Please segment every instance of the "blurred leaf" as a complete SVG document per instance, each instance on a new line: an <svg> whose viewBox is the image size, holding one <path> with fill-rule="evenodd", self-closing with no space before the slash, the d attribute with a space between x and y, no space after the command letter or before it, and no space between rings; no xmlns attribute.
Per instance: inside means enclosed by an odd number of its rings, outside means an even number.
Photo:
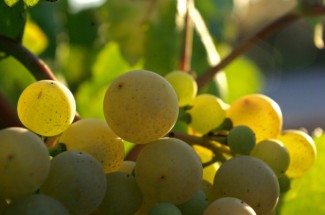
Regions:
<svg viewBox="0 0 325 215"><path fill-rule="evenodd" d="M118 44L111 42L106 45L97 56L96 62L94 63L92 71L92 79L82 84L78 91L76 96L78 111L82 117L92 117L103 118L103 103L104 95L109 84L118 76L122 74L131 70L138 69L142 69L142 63L140 60L135 66L131 66L123 57L119 48Z"/></svg>
<svg viewBox="0 0 325 215"><path fill-rule="evenodd" d="M5 3L10 7L17 3L19 0L4 0Z"/></svg>
<svg viewBox="0 0 325 215"><path fill-rule="evenodd" d="M178 60L180 56L180 35L175 22L176 18L176 1L170 0L166 0L164 1L159 1L159 5L157 7L156 15L155 19L151 20L148 27L145 55L145 68L160 74L164 75L176 69L178 65Z"/></svg>
<svg viewBox="0 0 325 215"><path fill-rule="evenodd" d="M28 19L26 23L25 29L23 37L23 45L30 51L35 54L39 54L45 50L48 44L48 41L46 36L37 24L29 19Z"/></svg>
<svg viewBox="0 0 325 215"><path fill-rule="evenodd" d="M224 98L225 102L230 103L241 96L247 94L253 93L262 92L263 82L263 77L261 72L255 64L245 57L241 57L236 59L224 69L226 75L227 83L228 88L226 97Z"/></svg>
<svg viewBox="0 0 325 215"><path fill-rule="evenodd" d="M323 133L321 136L314 138L316 145L318 155L316 161L311 169L301 179L297 179L292 182L292 190L283 197L281 206L279 214L288 215L301 214L305 214L320 215L325 214L325 207L324 203L325 195L325 173L323 169L325 165L325 136Z"/></svg>
<svg viewBox="0 0 325 215"><path fill-rule="evenodd" d="M38 0L24 0L25 4L30 7L34 6L40 1Z"/></svg>
<svg viewBox="0 0 325 215"><path fill-rule="evenodd" d="M147 21L149 20L155 9L156 0L110 0L102 7L103 11L101 15L102 19L106 22L105 29L106 37L110 40L117 42L120 46L121 52L128 61L128 62L132 64L137 62L143 56L146 28Z"/></svg>
<svg viewBox="0 0 325 215"><path fill-rule="evenodd" d="M0 1L0 34L16 41L19 42L21 41L24 30L24 28L26 20L26 13L24 5L25 4L21 1L11 7L7 6L4 1Z"/></svg>

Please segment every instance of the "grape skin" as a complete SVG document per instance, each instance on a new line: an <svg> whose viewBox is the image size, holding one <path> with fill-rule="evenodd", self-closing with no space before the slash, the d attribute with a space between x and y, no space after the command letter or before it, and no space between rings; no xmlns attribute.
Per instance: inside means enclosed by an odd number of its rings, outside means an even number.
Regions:
<svg viewBox="0 0 325 215"><path fill-rule="evenodd" d="M187 111L191 116L190 126L193 130L193 131L201 134L205 134L212 130L221 124L224 120L226 116L226 110L225 112L223 101L219 98L215 96L208 94L200 94L192 100L190 104L191 108Z"/></svg>
<svg viewBox="0 0 325 215"><path fill-rule="evenodd" d="M40 188L41 193L51 196L59 201L67 208L71 215L87 215L96 209L104 198L106 190L106 179L104 171L100 163L93 157L87 153L78 151L65 151L54 157L51 161L51 166L49 174L46 180Z"/></svg>
<svg viewBox="0 0 325 215"><path fill-rule="evenodd" d="M35 134L24 128L16 127L11 127L0 130L0 196L5 197L17 197L35 192L45 180L49 172L50 166L50 159L48 150L43 141Z"/></svg>
<svg viewBox="0 0 325 215"><path fill-rule="evenodd" d="M285 146L288 150L290 158L290 163L286 173L290 178L298 178L304 175L311 167L315 161L317 156L317 152L316 147L314 141L308 134L304 132L299 130L290 129L282 132L282 133L277 139L281 141Z"/></svg>
<svg viewBox="0 0 325 215"><path fill-rule="evenodd" d="M65 144L67 150L77 150L89 153L93 156L102 164L103 168L106 173L110 172L115 171L119 168L123 161L124 157L124 147L122 139L120 138L112 131L104 120L94 119L82 119L70 125L69 128L62 133L58 141Z"/></svg>
<svg viewBox="0 0 325 215"><path fill-rule="evenodd" d="M148 212L148 215L178 215L182 215L181 211L174 205L170 203L158 203L150 208Z"/></svg>
<svg viewBox="0 0 325 215"><path fill-rule="evenodd" d="M256 215L255 211L246 203L243 201L237 198L231 197L224 197L218 199L211 203L205 211L203 215L216 215L214 214L223 215Z"/></svg>
<svg viewBox="0 0 325 215"><path fill-rule="evenodd" d="M185 72L181 71L175 71L168 73L165 77L168 82L172 85L177 95L179 102L179 106L181 107L187 105L193 99L194 99L197 93L197 84L194 78L189 74Z"/></svg>
<svg viewBox="0 0 325 215"><path fill-rule="evenodd" d="M4 214L2 215L17 215L21 214L28 215L69 215L69 213L65 207L57 200L49 196L42 194L31 194L33 195L29 195L16 199L12 202L9 205L6 209Z"/></svg>
<svg viewBox="0 0 325 215"><path fill-rule="evenodd" d="M17 106L18 115L23 125L34 132L43 136L54 136L59 134L65 130L73 121L76 111L76 104L73 96L69 89L59 82L52 80L42 80L33 83L23 90L19 98Z"/></svg>
<svg viewBox="0 0 325 215"><path fill-rule="evenodd" d="M199 189L195 195L188 201L180 205L177 205L177 206L180 210L182 214L191 215L202 215L205 210L208 206L208 201L206 196L204 192L200 189Z"/></svg>
<svg viewBox="0 0 325 215"><path fill-rule="evenodd" d="M145 201L149 203L164 202L169 202L175 204L180 204L189 200L197 191L201 187L202 173L202 165L194 150L186 143L176 138L164 138L157 140L150 143L142 150L137 159L135 169L135 178L144 196Z"/></svg>
<svg viewBox="0 0 325 215"><path fill-rule="evenodd" d="M288 151L284 144L278 140L274 139L268 139L266 140L260 141L255 147L251 153L250 155L260 159L262 160L270 166L277 176L278 177L280 177L285 173L289 166L290 160L289 152Z"/></svg>
<svg viewBox="0 0 325 215"><path fill-rule="evenodd" d="M250 94L239 98L231 104L230 108L227 111L227 115L232 121L234 127L240 125L245 125L251 128L254 132L256 136L256 141L257 143L265 139L272 138L276 138L280 134L282 127L283 119L281 110L278 104L273 100L269 97L261 94Z"/></svg>
<svg viewBox="0 0 325 215"><path fill-rule="evenodd" d="M231 196L242 200L251 206L257 214L267 214L273 210L278 202L279 194L279 187L278 180L273 171L267 164L259 159L246 155L240 155L232 158L223 163L215 175L214 183L215 197L216 199Z"/></svg>
<svg viewBox="0 0 325 215"><path fill-rule="evenodd" d="M136 211L140 208L142 201L142 194L137 184L136 183L135 179L132 175L122 172L113 172L106 174L107 184L107 190L104 198L99 207L99 210L104 214L117 214L130 215L134 215Z"/></svg>
<svg viewBox="0 0 325 215"><path fill-rule="evenodd" d="M256 143L256 138L254 132L247 126L236 126L231 129L227 137L227 142L231 150L236 153L244 155L248 155L254 147Z"/></svg>
<svg viewBox="0 0 325 215"><path fill-rule="evenodd" d="M106 121L114 132L123 139L136 144L144 144L162 137L168 133L176 123L179 109L177 96L173 88L167 80L158 74L144 70L133 70L122 75L115 79L107 89L104 99L104 113Z"/></svg>

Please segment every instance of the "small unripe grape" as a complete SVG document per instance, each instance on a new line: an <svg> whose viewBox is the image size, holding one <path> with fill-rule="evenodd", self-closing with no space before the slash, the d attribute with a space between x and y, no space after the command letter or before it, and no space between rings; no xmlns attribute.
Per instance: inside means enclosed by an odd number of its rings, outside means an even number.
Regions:
<svg viewBox="0 0 325 215"><path fill-rule="evenodd" d="M174 205L166 202L167 203L159 203L155 205L154 205L149 209L148 214L149 215L182 215L181 211Z"/></svg>
<svg viewBox="0 0 325 215"><path fill-rule="evenodd" d="M248 155L254 147L256 143L256 140L255 135L252 129L251 129L247 126L236 126L230 130L228 135L227 138L227 142L229 146L232 151L239 154Z"/></svg>
<svg viewBox="0 0 325 215"><path fill-rule="evenodd" d="M194 78L189 74L185 72L179 71L174 71L172 72L167 74L165 77L173 87L177 95L179 102L179 106L183 106L186 105L196 96L197 92L197 84Z"/></svg>
<svg viewBox="0 0 325 215"><path fill-rule="evenodd" d="M36 133L45 136L54 136L63 132L73 121L76 111L76 106L74 98L72 94L66 86L57 81L51 80L42 80L33 83L26 88L21 94L18 101L17 108L19 118L24 126Z"/></svg>
<svg viewBox="0 0 325 215"><path fill-rule="evenodd" d="M123 139L136 144L144 144L160 138L166 135L176 123L179 109L177 96L173 88L167 80L156 73L144 70L134 70L124 74L115 79L107 89L104 100L104 112L106 120L109 125L114 132Z"/></svg>

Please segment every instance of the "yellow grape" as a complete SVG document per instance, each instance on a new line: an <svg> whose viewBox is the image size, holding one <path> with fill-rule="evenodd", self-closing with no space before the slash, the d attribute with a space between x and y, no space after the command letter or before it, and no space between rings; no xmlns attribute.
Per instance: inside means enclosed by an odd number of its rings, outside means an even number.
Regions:
<svg viewBox="0 0 325 215"><path fill-rule="evenodd" d="M135 169L135 178L144 196L144 200L149 203L164 202L169 202L175 204L180 204L189 200L197 191L200 188L202 179L202 165L199 158L193 149L186 143L181 140L174 138L164 138L148 143L140 153L137 159Z"/></svg>
<svg viewBox="0 0 325 215"><path fill-rule="evenodd" d="M73 96L69 89L59 82L52 80L42 80L33 83L23 90L19 98L17 106L18 115L24 126L36 133L45 136L55 136L66 130L73 120L76 112L76 104Z"/></svg>
<svg viewBox="0 0 325 215"><path fill-rule="evenodd" d="M243 201L237 198L231 197L224 197L218 199L211 203L205 211L203 215L256 215L256 214L252 207L251 207L246 203Z"/></svg>
<svg viewBox="0 0 325 215"><path fill-rule="evenodd" d="M173 88L166 79L156 73L144 70L133 70L120 76L113 81L106 92L104 100L104 112L106 120L109 125L114 132L123 139L136 144L144 144L162 137L168 133L176 123L179 109L177 96Z"/></svg>
<svg viewBox="0 0 325 215"><path fill-rule="evenodd" d="M274 100L267 96L260 94L251 94L241 97L233 102L227 112L228 117L230 118L234 125L232 126L245 125L251 128L254 132L256 136L256 143L264 139L272 138L276 138L278 134L280 134L282 127L283 119L281 110L278 104Z"/></svg>
<svg viewBox="0 0 325 215"><path fill-rule="evenodd" d="M50 170L50 159L48 150L41 138L34 133L24 128L14 127L13 127L0 130L0 197L17 197L33 193L43 184Z"/></svg>
<svg viewBox="0 0 325 215"><path fill-rule="evenodd" d="M174 71L172 72L167 74L165 77L173 87L177 95L179 102L179 106L183 106L186 105L196 96L197 92L197 84L194 78L189 74L185 72L181 71Z"/></svg>
<svg viewBox="0 0 325 215"><path fill-rule="evenodd" d="M102 165L105 172L110 172L114 171L118 169L122 163L124 158L124 145L122 139L115 134L110 128L104 120L96 119L82 119L70 125L70 127L63 132L60 137L58 141L66 146L68 150L77 150L86 152L90 154L96 158Z"/></svg>
<svg viewBox="0 0 325 215"><path fill-rule="evenodd" d="M286 175L292 178L297 178L303 176L311 167L316 159L317 155L316 147L314 142L312 138L306 133L302 131L290 129L283 131L281 135L277 139L281 141L285 146L288 150L290 158L290 162Z"/></svg>
<svg viewBox="0 0 325 215"><path fill-rule="evenodd" d="M257 144L253 150L250 155L260 159L262 160L269 165L277 176L278 177L282 176L285 173L289 166L290 158L289 153L287 149L281 141L274 139L268 139L261 141Z"/></svg>
<svg viewBox="0 0 325 215"><path fill-rule="evenodd" d="M275 207L279 198L279 187L278 180L272 169L267 164L261 160L247 155L240 155L232 158L223 163L217 172L214 181L215 195L216 199L231 196L242 200L252 207L257 214L269 214Z"/></svg>
<svg viewBox="0 0 325 215"><path fill-rule="evenodd" d="M190 103L191 109L188 110L188 112L191 116L190 126L194 132L203 134L207 133L220 125L224 120L226 116L226 112L225 110L223 101L219 98L215 96L207 94L201 94L194 98Z"/></svg>

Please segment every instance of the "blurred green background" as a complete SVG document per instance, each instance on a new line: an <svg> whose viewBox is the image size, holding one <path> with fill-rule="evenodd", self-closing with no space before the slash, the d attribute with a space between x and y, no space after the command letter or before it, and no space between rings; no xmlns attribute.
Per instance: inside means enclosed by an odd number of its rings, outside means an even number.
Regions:
<svg viewBox="0 0 325 215"><path fill-rule="evenodd" d="M102 98L109 83L117 76L132 69L148 69L163 75L179 68L183 40L184 10L185 0L101 0L97 1L75 0L61 0L53 3L42 0L34 7L25 9L21 0L9 10L1 0L0 5L0 34L18 38L23 31L22 43L30 50L46 62L54 72L57 78L68 86L75 96L79 114L84 118L103 118L102 107ZM213 80L201 91L212 93L219 96L229 103L243 94L258 92L271 96L282 108L284 119L284 128L305 128L311 133L318 127L325 128L325 52L322 48L322 16L300 20L273 34L269 37L255 44L253 48L233 61ZM214 65L242 41L282 15L297 8L297 0L196 0L195 6L199 16L195 18L192 48L191 69L198 76ZM325 207L322 201L325 197L325 175L323 170L325 153L324 138L322 136L315 139L317 144L318 158L314 167L304 178L293 182L292 189L282 200L280 214L325 214ZM36 79L14 58L0 56L0 90L7 98L14 107L22 90ZM22 19L11 23L6 19L16 13L20 13L27 19L25 27Z"/></svg>

